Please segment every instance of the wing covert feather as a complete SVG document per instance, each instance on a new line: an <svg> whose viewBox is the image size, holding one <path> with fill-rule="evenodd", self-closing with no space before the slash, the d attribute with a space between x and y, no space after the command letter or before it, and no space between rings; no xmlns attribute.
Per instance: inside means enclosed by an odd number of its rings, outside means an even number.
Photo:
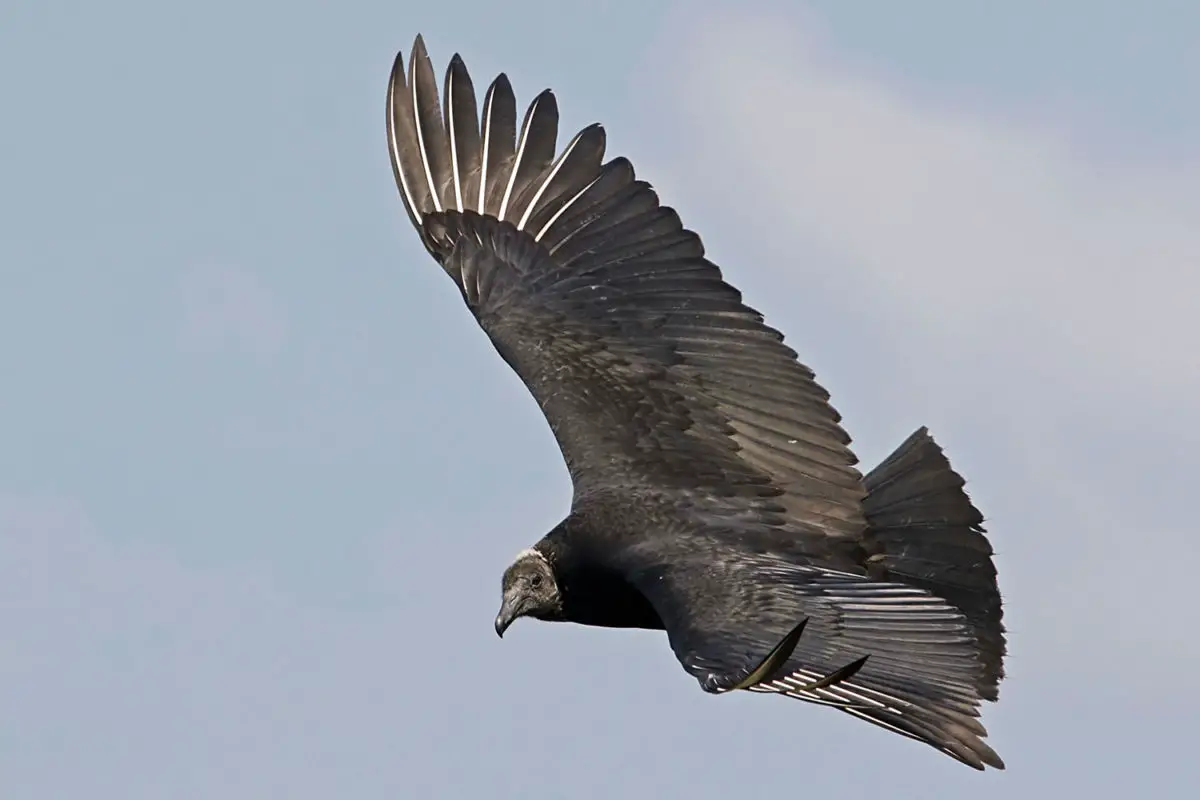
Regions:
<svg viewBox="0 0 1200 800"><path fill-rule="evenodd" d="M503 358L520 375L540 405L559 442L579 494L620 485L736 495L756 501L774 497L775 508L798 524L819 531L851 534L857 531L860 484L856 471L848 467L844 439L821 390L780 339L703 257L656 259L655 238L644 240L635 259L594 267L578 259L574 268L558 264L541 244L510 224L477 215L449 213L429 216L425 227L433 247L447 249L446 265L464 288L464 297ZM771 407L756 400L760 393L796 400L788 407Z"/></svg>

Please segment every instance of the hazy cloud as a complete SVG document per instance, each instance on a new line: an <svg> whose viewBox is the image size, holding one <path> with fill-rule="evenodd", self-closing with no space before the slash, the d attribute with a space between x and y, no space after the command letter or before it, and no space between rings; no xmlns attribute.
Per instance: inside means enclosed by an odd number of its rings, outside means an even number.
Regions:
<svg viewBox="0 0 1200 800"><path fill-rule="evenodd" d="M952 348L991 349L997 340L1040 361L1069 361L1068 371L1096 379L1119 368L1131 385L1153 384L1161 392L1200 392L1194 349L1200 344L1200 317L1192 313L1200 288L1200 152L1188 164L1098 162L1076 152L1075 143L1089 132L995 118L909 95L829 56L807 32L777 21L729 15L697 23L689 60L679 66L691 91L680 98L693 115L717 107L686 157L738 169L725 180L750 182L734 196L756 199L752 208L781 230L790 230L840 254L859 275L861 288L903 311Z"/></svg>
<svg viewBox="0 0 1200 800"><path fill-rule="evenodd" d="M991 519L1014 631L1013 674L1097 652L1088 670L1118 671L1151 653L1162 657L1153 669L1175 675L1179 658L1200 664L1200 646L1177 635L1190 603L1184 583L1160 580L1165 558L1196 560L1200 546L1181 509L1186 476L1195 472L1195 415L1200 409L1200 318L1193 311L1200 288L1200 152L1184 164L1130 163L1089 157L1074 145L1089 135L1062 122L994 117L914 92L841 60L822 45L819 33L790 19L729 13L685 21L670 94L687 127L664 175L647 177L700 211L685 220L707 237L713 257L732 267L749 300L786 331L809 363L836 361L834 403L848 413L851 432L899 437L910 420L932 424ZM1153 586L1158 600L1153 614L1111 587L1117 573L1139 586ZM823 326L793 316L829 316Z"/></svg>

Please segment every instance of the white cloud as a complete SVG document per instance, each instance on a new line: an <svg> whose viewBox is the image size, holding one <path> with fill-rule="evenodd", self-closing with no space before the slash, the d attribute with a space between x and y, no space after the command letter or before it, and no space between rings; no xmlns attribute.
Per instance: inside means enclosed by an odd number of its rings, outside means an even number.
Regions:
<svg viewBox="0 0 1200 800"><path fill-rule="evenodd" d="M1200 154L1175 166L1098 160L1076 145L1089 135L1069 124L1000 117L927 97L840 60L795 20L738 14L692 17L671 32L673 73L663 88L685 122L661 171L641 170L705 237L714 259L736 272L735 280L820 372L832 361L838 381L855 383L856 397L833 392L854 433L883 426L895 437L915 414L941 437L991 519L1014 635L1013 675L1048 656L1077 661L1087 649L1121 650L1106 662L1092 656L1088 669L1120 671L1123 660L1162 656L1162 670L1175 671L1180 657L1200 664L1200 648L1177 635L1190 602L1183 582L1161 581L1161 570L1174 559L1196 560L1200 547L1174 492L1196 461L1181 440L1200 445L1193 421L1200 408L1200 270ZM1115 586L1115 576L1156 596L1152 612ZM828 314L837 321L818 327L787 314Z"/></svg>
<svg viewBox="0 0 1200 800"><path fill-rule="evenodd" d="M1001 335L1005 346L1037 347L1041 358L1085 360L1093 377L1119 369L1130 386L1152 383L1158 391L1200 393L1195 351L1200 344L1200 317L1193 313L1200 282L1200 159L1171 168L1091 162L1073 152L1073 142L1089 134L1003 121L919 100L840 64L786 24L735 15L698 23L679 68L690 91L680 96L686 111L707 120L687 157L745 171L725 179L746 182L754 189L739 196L762 198L752 209L770 218L778 230L801 235L841 255L860 274L862 287L897 308L909 309L916 323L961 348L986 348Z"/></svg>

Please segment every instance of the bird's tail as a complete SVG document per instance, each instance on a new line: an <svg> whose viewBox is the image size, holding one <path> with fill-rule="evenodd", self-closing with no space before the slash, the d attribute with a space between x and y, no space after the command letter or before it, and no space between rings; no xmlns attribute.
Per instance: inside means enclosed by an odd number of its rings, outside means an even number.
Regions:
<svg viewBox="0 0 1200 800"><path fill-rule="evenodd" d="M1004 676L1003 663L1006 647L1001 599L992 558L993 551L982 526L983 518L963 489L965 483L923 426L864 478L868 494L863 503L868 526L866 545L872 578L906 583L926 590L956 606L972 624L978 638L982 670L978 688L983 699L997 700L999 683Z"/></svg>
<svg viewBox="0 0 1200 800"><path fill-rule="evenodd" d="M633 181L632 170L622 158L602 164L606 144L604 129L596 123L579 132L556 158L559 113L553 92L545 90L531 102L518 131L516 101L509 79L502 73L491 83L483 97L482 112L478 111L475 90L463 60L456 54L449 63L441 100L432 65L421 37L417 35L406 72L402 52L396 56L387 91L387 131L390 157L404 206L432 254L440 260L446 255L426 234L425 218L447 211L472 211L506 221L544 243L550 251L580 229L579 214Z"/></svg>

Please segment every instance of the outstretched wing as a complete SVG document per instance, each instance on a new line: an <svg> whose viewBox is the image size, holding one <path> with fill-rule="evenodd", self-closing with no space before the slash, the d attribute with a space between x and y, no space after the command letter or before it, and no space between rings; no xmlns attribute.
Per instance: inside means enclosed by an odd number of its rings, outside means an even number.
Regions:
<svg viewBox="0 0 1200 800"><path fill-rule="evenodd" d="M600 126L585 127L556 158L557 105L548 90L537 96L517 132L515 100L503 74L486 91L481 118L477 116L474 90L462 61L455 55L447 73L442 111L430 62L419 36L406 74L398 56L388 89L389 149L404 203L427 248L451 275L483 329L537 400L554 432L574 480L577 497L612 486L684 488L715 496L747 498L747 509L822 537L856 539L865 525L859 504L865 491L839 417L808 369L706 258L702 244L621 157L602 164L605 139Z"/></svg>
<svg viewBox="0 0 1200 800"><path fill-rule="evenodd" d="M927 743L976 769L1005 767L998 755L983 740L987 732L978 720L982 698L979 690L982 666L977 655L976 636L968 620L946 602L918 588L805 565L769 552L722 545L717 533L701 558L677 550L667 560L659 553L633 556L623 569L660 615L677 658L709 693L739 689L775 693L839 709L890 730Z"/></svg>

